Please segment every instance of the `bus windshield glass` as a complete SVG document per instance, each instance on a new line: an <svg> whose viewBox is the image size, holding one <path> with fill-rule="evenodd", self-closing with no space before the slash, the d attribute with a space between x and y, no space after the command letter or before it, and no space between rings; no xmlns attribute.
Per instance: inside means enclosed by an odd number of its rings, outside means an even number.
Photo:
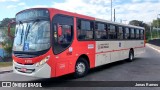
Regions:
<svg viewBox="0 0 160 90"><path fill-rule="evenodd" d="M38 20L40 21L34 21L27 23L21 23L16 25L15 38L13 47L13 51L20 51L33 52L40 51L44 50L49 49L50 45L50 22L48 21L42 20Z"/></svg>

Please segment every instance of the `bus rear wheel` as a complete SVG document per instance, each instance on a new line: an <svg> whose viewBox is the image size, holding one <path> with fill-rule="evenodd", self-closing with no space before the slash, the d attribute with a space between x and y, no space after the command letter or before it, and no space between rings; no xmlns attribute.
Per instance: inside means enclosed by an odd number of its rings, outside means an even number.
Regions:
<svg viewBox="0 0 160 90"><path fill-rule="evenodd" d="M128 61L131 62L134 60L134 51L132 50L130 50L129 55Z"/></svg>
<svg viewBox="0 0 160 90"><path fill-rule="evenodd" d="M75 72L74 76L75 78L79 78L84 76L88 73L89 69L89 65L86 59L84 58L79 58L75 66Z"/></svg>

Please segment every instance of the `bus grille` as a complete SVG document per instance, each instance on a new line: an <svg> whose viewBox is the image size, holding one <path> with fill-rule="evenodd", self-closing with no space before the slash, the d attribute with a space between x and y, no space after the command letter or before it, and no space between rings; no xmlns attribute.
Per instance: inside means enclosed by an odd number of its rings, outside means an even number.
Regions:
<svg viewBox="0 0 160 90"><path fill-rule="evenodd" d="M14 54L15 57L22 58L33 58L39 56L37 55L24 54Z"/></svg>
<svg viewBox="0 0 160 90"><path fill-rule="evenodd" d="M28 73L29 74L34 72L36 70L34 69L26 69L26 71L21 71L21 68L15 67L16 70L23 73Z"/></svg>

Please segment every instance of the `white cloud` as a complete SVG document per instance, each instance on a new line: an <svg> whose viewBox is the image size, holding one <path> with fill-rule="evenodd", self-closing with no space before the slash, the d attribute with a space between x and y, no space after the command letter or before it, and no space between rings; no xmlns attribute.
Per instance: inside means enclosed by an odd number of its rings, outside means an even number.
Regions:
<svg viewBox="0 0 160 90"><path fill-rule="evenodd" d="M110 16L108 15L110 14L105 12L110 12L110 6L106 4L109 4L108 0L98 0L96 3L96 0L89 0L91 1L85 0L73 0L75 1L71 0L67 0L63 3L53 3L53 6L52 7L64 10L75 12L81 14L83 14L97 17L101 18L105 18L108 19L110 18L106 16ZM105 5L102 4L104 3Z"/></svg>
<svg viewBox="0 0 160 90"><path fill-rule="evenodd" d="M137 3L143 1L141 0L132 0L133 3Z"/></svg>
<svg viewBox="0 0 160 90"><path fill-rule="evenodd" d="M20 6L22 6L27 5L23 2L17 4Z"/></svg>
<svg viewBox="0 0 160 90"><path fill-rule="evenodd" d="M0 2L6 2L8 0L0 0Z"/></svg>
<svg viewBox="0 0 160 90"><path fill-rule="evenodd" d="M24 9L33 8L40 8L38 7L45 8L49 8L49 6L45 5L37 5L33 6L25 6Z"/></svg>
<svg viewBox="0 0 160 90"><path fill-rule="evenodd" d="M20 0L0 0L0 2L11 2L9 1L14 2L18 2Z"/></svg>
<svg viewBox="0 0 160 90"><path fill-rule="evenodd" d="M15 5L11 5L7 6L8 9L12 9L18 7Z"/></svg>
<svg viewBox="0 0 160 90"><path fill-rule="evenodd" d="M11 0L9 1L17 2L20 0Z"/></svg>
<svg viewBox="0 0 160 90"><path fill-rule="evenodd" d="M131 1L135 3L128 3L121 5L122 4L117 5L114 4L113 8L116 8L116 18L119 23L121 19L124 20L130 21L131 20L138 20L146 22L149 22L156 18L157 12L158 14L158 10L160 7L160 0L156 3L152 3L151 0L148 0L141 2L143 0L133 0ZM110 0L89 0L91 1L85 0L65 0L64 2L60 3L56 3L54 2L52 7L60 9L69 11L78 13L87 15L104 19L110 20ZM113 0L115 4L116 3L122 2L122 0ZM159 12L160 14L160 11Z"/></svg>
<svg viewBox="0 0 160 90"><path fill-rule="evenodd" d="M124 11L122 12L121 13L118 17L121 18L126 18L128 20L134 20L132 19L140 20L145 22L149 22L156 18L156 16L158 12L158 10L155 10L159 8L160 8L160 2L158 3L144 2L142 3L138 3L126 4L121 7L121 10L125 10L126 13L124 15Z"/></svg>

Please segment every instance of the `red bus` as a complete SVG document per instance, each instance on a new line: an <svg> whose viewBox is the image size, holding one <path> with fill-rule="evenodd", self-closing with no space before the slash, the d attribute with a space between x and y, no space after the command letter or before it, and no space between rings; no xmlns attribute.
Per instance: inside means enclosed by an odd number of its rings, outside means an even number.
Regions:
<svg viewBox="0 0 160 90"><path fill-rule="evenodd" d="M144 52L145 43L144 36L145 38L144 32L144 28L135 26L122 24L87 16L60 10L53 8L32 8L30 9L24 10L16 14L16 28L15 32L12 58L13 56L13 71L18 74L45 78L56 77L71 73L73 73L77 77L81 77L86 75L89 69L106 64L126 59L129 61L131 61L139 54Z"/></svg>

